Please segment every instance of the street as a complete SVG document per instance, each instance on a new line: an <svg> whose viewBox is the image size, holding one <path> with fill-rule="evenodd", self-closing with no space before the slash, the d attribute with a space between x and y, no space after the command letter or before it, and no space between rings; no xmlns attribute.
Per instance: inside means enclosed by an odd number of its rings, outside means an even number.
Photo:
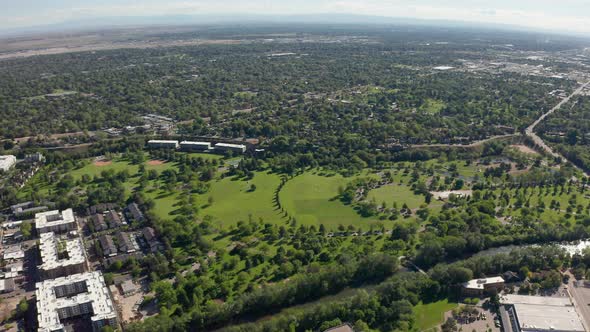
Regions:
<svg viewBox="0 0 590 332"><path fill-rule="evenodd" d="M570 297L573 301L579 315L581 315L582 320L584 326L587 331L590 331L590 306L588 305L590 302L590 289L583 287L576 287L574 283L576 279L568 272L566 273L570 275L570 278L568 284L568 292L570 295Z"/></svg>

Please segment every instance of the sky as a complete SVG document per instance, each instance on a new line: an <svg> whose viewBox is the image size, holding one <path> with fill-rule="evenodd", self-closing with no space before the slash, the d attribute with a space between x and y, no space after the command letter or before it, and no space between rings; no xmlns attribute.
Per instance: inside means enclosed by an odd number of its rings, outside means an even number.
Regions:
<svg viewBox="0 0 590 332"><path fill-rule="evenodd" d="M515 25L558 32L587 33L590 37L590 0L362 0L180 0L38 0L0 0L0 30L4 30L105 17L179 15L224 15L233 14L282 15L317 14L356 14L425 19L437 19Z"/></svg>

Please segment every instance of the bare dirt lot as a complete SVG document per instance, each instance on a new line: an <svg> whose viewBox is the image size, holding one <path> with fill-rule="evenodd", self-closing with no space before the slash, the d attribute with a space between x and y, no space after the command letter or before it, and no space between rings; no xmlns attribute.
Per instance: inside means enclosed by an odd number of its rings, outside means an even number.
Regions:
<svg viewBox="0 0 590 332"><path fill-rule="evenodd" d="M532 154L539 155L537 154L539 153L532 149L527 146L523 145L510 145L510 147L515 149L523 153L528 154Z"/></svg>
<svg viewBox="0 0 590 332"><path fill-rule="evenodd" d="M112 164L112 161L108 160L95 160L93 164L98 167L102 167L107 166Z"/></svg>
<svg viewBox="0 0 590 332"><path fill-rule="evenodd" d="M161 160L149 160L146 165L155 166L163 165L165 162Z"/></svg>

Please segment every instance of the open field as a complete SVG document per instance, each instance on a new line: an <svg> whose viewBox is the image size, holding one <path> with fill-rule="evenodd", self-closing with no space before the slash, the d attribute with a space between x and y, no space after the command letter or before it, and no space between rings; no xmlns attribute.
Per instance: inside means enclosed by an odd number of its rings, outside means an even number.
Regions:
<svg viewBox="0 0 590 332"><path fill-rule="evenodd" d="M425 203L425 199L424 196L414 194L414 193L408 186L402 185L391 184L370 191L368 197L369 200L375 199L377 204L386 203L387 207L391 208L395 202L400 209L404 203L407 204L410 209L414 209L419 208L421 204Z"/></svg>
<svg viewBox="0 0 590 332"><path fill-rule="evenodd" d="M340 175L335 175L328 177L309 172L302 175L298 176L287 182L280 194L280 199L283 206L299 223L310 225L324 224L328 229L335 228L341 224L346 225L363 226L367 226L378 221L375 219L364 218L357 214L352 207L345 205L336 198L338 194L338 188L346 186L350 179L346 179Z"/></svg>
<svg viewBox="0 0 590 332"><path fill-rule="evenodd" d="M426 304L421 302L414 307L414 314L417 325L419 331L427 330L437 326L438 325L443 323L444 313L457 307L457 303L449 303L447 299L439 301Z"/></svg>

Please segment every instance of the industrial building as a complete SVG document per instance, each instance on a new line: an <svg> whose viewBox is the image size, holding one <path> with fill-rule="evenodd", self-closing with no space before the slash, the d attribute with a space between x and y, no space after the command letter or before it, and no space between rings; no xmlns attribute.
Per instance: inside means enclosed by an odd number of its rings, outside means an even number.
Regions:
<svg viewBox="0 0 590 332"><path fill-rule="evenodd" d="M202 142L186 141L182 141L181 143L180 141L180 146L181 150L186 151L207 151L211 149L211 143L209 142Z"/></svg>
<svg viewBox="0 0 590 332"><path fill-rule="evenodd" d="M531 296L521 295L509 294L501 297L500 315L504 331L511 332L542 332L546 331L575 332L580 332L585 331L581 318L569 298L564 297Z"/></svg>
<svg viewBox="0 0 590 332"><path fill-rule="evenodd" d="M59 233L71 231L77 229L74 214L72 209L66 209L61 212L57 210L39 213L35 214L35 222L37 233L40 234L51 232Z"/></svg>
<svg viewBox="0 0 590 332"><path fill-rule="evenodd" d="M174 149L178 149L179 147L179 142L175 140L149 140L148 143L148 147L151 148L155 148Z"/></svg>
<svg viewBox="0 0 590 332"><path fill-rule="evenodd" d="M44 279L62 277L71 274L81 273L85 271L86 258L84 252L84 247L81 238L67 239L60 239L52 232L41 234L40 239L39 247L42 264L38 267Z"/></svg>
<svg viewBox="0 0 590 332"><path fill-rule="evenodd" d="M6 172L12 168L16 163L16 157L13 155L4 155L0 156L0 170Z"/></svg>
<svg viewBox="0 0 590 332"><path fill-rule="evenodd" d="M100 271L77 274L59 278L47 280L36 284L36 296L39 327L38 331L42 332L65 331L64 320L68 319L81 318L90 316L93 331L99 331L107 325L117 328L117 314L108 288Z"/></svg>
<svg viewBox="0 0 590 332"><path fill-rule="evenodd" d="M473 279L463 284L462 294L465 296L482 296L486 293L493 291L499 292L500 290L504 288L504 284L505 282L503 278L499 276L495 277L477 279Z"/></svg>
<svg viewBox="0 0 590 332"><path fill-rule="evenodd" d="M246 150L246 145L238 144L222 143L219 143L215 144L214 149L221 152L230 151L238 153L244 153Z"/></svg>

